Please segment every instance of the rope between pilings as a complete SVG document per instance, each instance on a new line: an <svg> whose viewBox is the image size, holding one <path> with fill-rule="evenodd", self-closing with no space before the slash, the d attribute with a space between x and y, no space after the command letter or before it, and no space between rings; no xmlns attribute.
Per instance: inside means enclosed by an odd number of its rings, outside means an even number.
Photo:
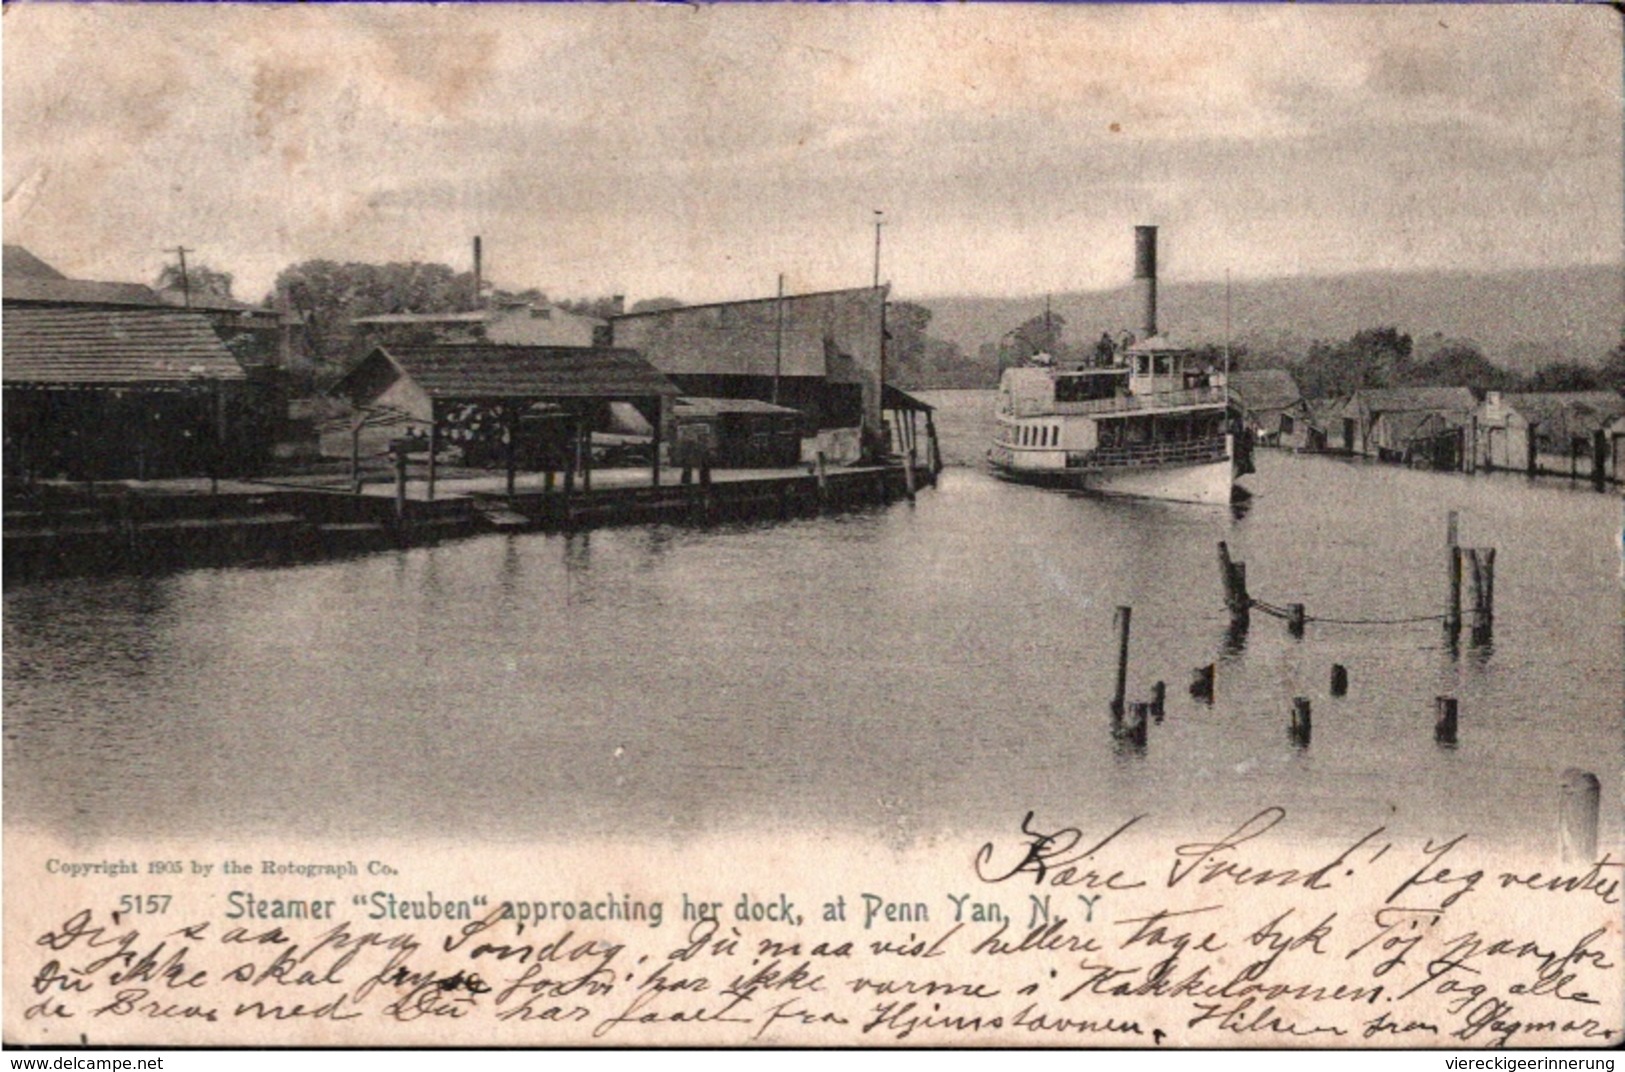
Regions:
<svg viewBox="0 0 1625 1072"><path fill-rule="evenodd" d="M1449 614L1439 614L1407 616L1392 618L1341 618L1322 616L1304 615L1303 621L1343 625L1390 625L1413 624L1423 622L1442 621L1448 618ZM1249 599L1249 606L1254 607L1269 615L1283 619L1291 619L1291 613L1289 608L1272 604L1258 599Z"/></svg>

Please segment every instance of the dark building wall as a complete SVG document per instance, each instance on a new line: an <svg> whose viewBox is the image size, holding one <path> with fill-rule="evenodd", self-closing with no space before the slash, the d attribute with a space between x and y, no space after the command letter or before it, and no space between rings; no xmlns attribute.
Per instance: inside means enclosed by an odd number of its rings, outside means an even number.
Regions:
<svg viewBox="0 0 1625 1072"><path fill-rule="evenodd" d="M833 383L815 377L780 377L777 403L798 410L803 414L803 435L814 435L821 429L857 427L862 420L863 390L862 385ZM676 374L668 376L685 396L773 401L773 378L769 376Z"/></svg>
<svg viewBox="0 0 1625 1072"><path fill-rule="evenodd" d="M4 394L5 473L10 478L109 480L243 474L253 471L269 454L269 414L263 398L246 385L234 384L222 388L218 397L211 391L62 389L58 390L7 388ZM224 438L216 432L223 418Z"/></svg>
<svg viewBox="0 0 1625 1072"><path fill-rule="evenodd" d="M809 411L803 403L784 391L789 381L817 380L834 389L822 393L816 410L821 428L868 426L873 433L880 428L880 377L883 310L886 287L836 291L681 308L615 318L610 322L614 344L638 350L649 362L676 382L713 383L726 387L749 381L750 393L682 388L687 394L771 400L773 371L780 370L780 403ZM856 412L849 411L845 400L856 391Z"/></svg>

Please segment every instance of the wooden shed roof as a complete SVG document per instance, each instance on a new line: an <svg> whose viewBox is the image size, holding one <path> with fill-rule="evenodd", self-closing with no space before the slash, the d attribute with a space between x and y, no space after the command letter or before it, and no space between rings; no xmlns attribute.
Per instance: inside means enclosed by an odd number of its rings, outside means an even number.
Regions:
<svg viewBox="0 0 1625 1072"><path fill-rule="evenodd" d="M22 306L6 304L3 311L4 348L0 376L7 385L107 387L186 383L201 380L243 380L243 370L220 340L207 318L197 313L168 309L113 309L78 307Z"/></svg>
<svg viewBox="0 0 1625 1072"><path fill-rule="evenodd" d="M155 291L143 284L50 278L24 275L7 275L3 281L3 297L6 303L19 302L50 304L141 306L163 308L165 304Z"/></svg>
<svg viewBox="0 0 1625 1072"><path fill-rule="evenodd" d="M333 389L335 393L352 394L367 382L379 361L390 363L408 377L433 400L595 398L616 400L678 395L678 389L634 350L611 348L514 346L485 344L377 347Z"/></svg>

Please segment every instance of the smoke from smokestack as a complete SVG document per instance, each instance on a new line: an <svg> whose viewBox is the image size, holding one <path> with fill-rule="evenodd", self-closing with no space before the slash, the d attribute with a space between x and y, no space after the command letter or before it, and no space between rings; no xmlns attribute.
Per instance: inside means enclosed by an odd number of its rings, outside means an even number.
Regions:
<svg viewBox="0 0 1625 1072"><path fill-rule="evenodd" d="M1142 225L1135 228L1135 253L1134 284L1138 294L1141 313L1140 324L1140 339L1147 339L1157 334L1157 227Z"/></svg>

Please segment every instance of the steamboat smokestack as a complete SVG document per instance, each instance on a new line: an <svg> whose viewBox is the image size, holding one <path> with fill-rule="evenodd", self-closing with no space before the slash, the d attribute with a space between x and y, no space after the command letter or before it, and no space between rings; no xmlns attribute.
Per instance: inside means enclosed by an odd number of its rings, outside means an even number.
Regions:
<svg viewBox="0 0 1625 1072"><path fill-rule="evenodd" d="M1140 338L1144 340L1157 334L1157 226L1140 225L1135 228L1135 252L1134 285L1140 300Z"/></svg>
<svg viewBox="0 0 1625 1072"><path fill-rule="evenodd" d="M474 289L474 305L477 310L484 307L482 295L483 282L482 265L482 241L480 236L474 236L472 241Z"/></svg>

